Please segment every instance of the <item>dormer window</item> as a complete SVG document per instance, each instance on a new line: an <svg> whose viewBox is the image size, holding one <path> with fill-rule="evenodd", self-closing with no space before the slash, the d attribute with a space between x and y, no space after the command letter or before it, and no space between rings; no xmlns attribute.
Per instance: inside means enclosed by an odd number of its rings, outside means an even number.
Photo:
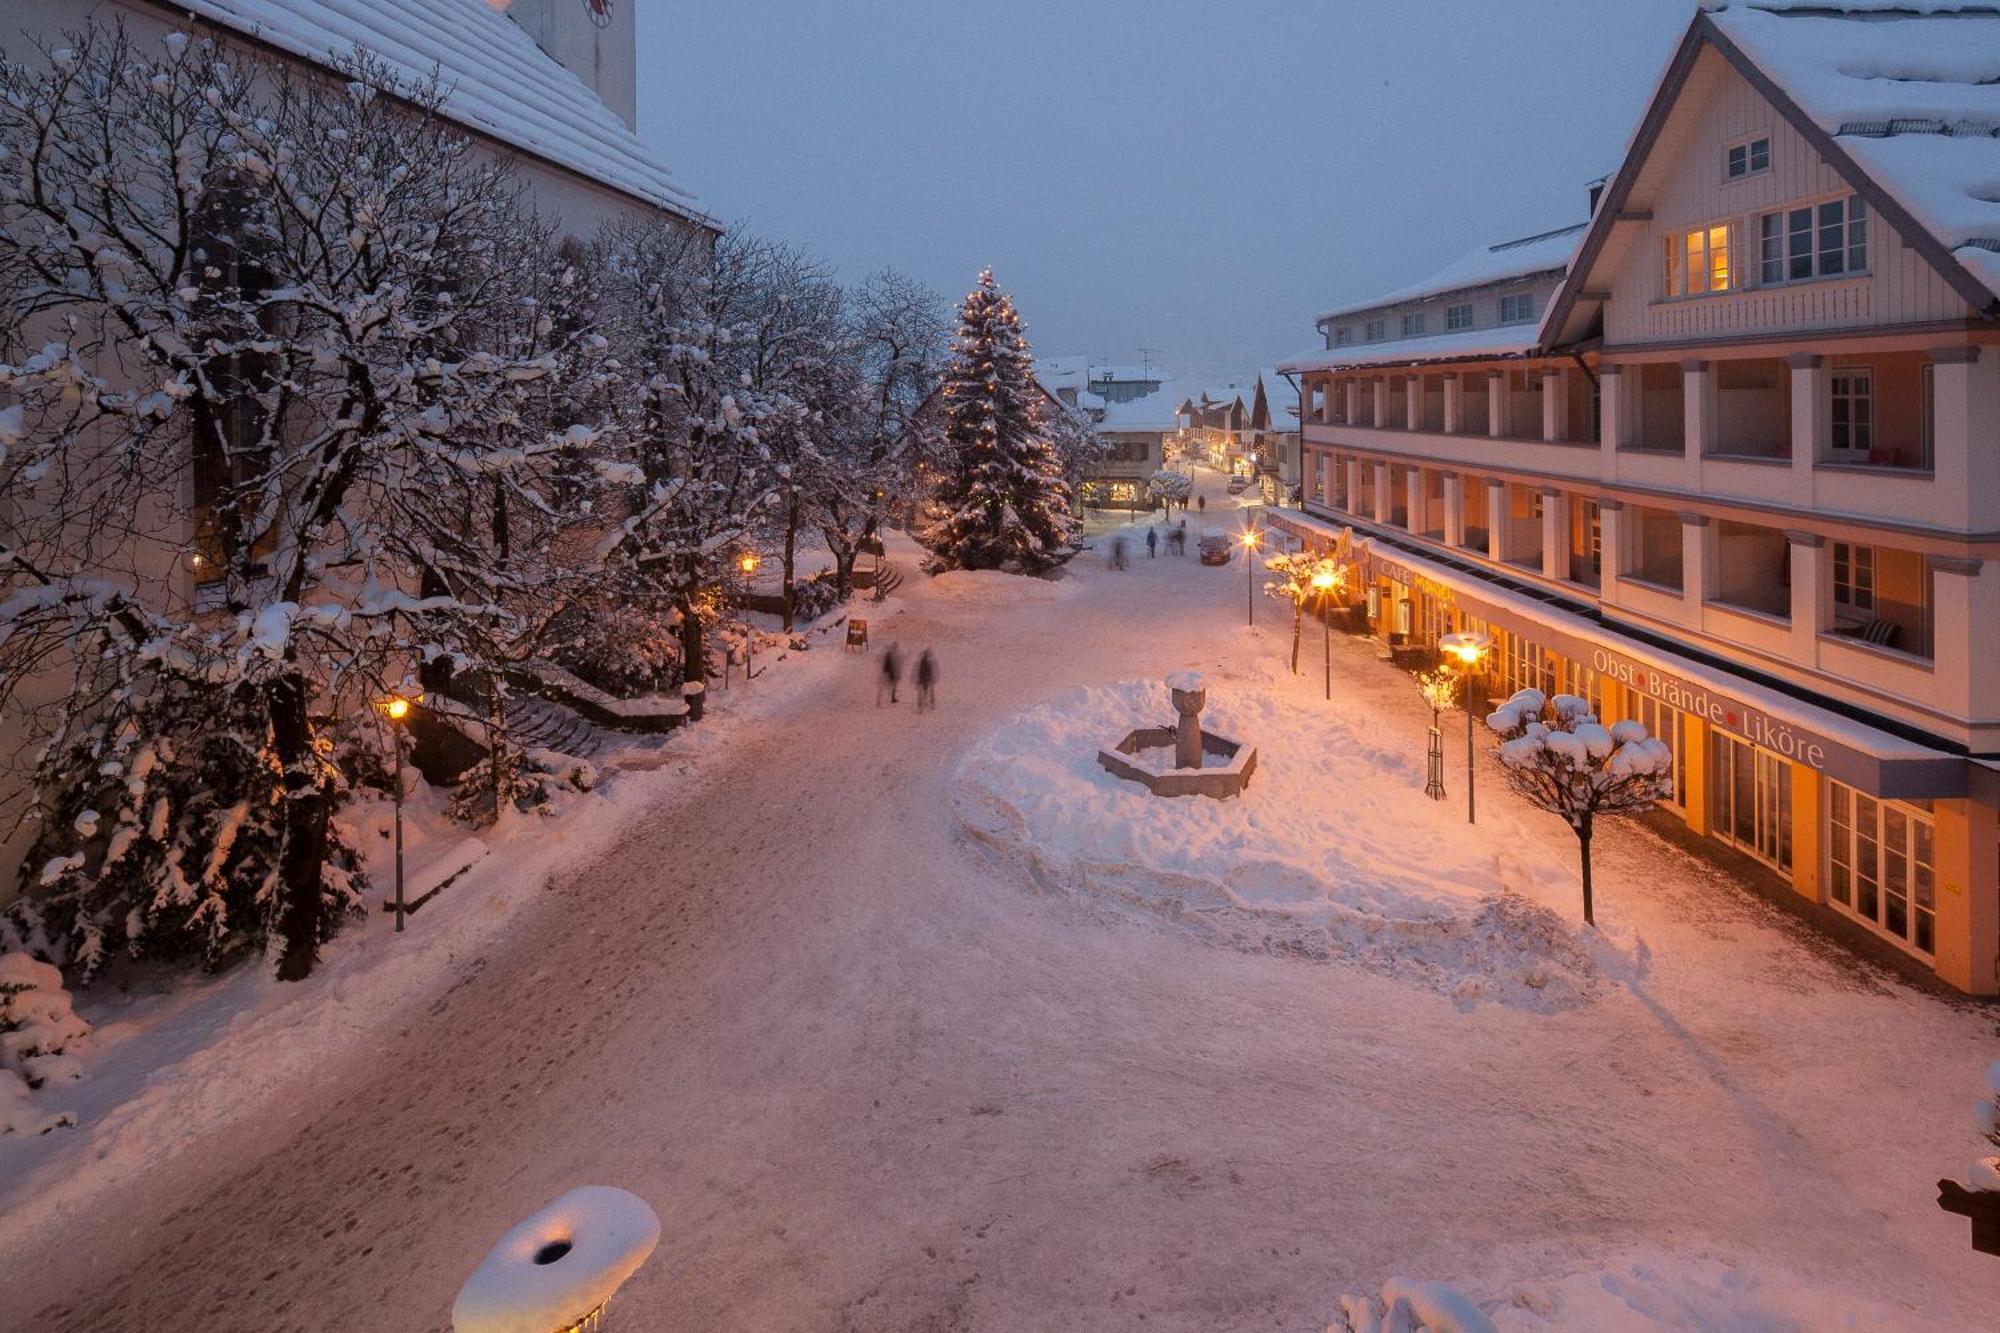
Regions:
<svg viewBox="0 0 2000 1333"><path fill-rule="evenodd" d="M1406 337L1421 335L1426 331L1427 316L1422 313L1404 314L1401 321L1402 335Z"/></svg>
<svg viewBox="0 0 2000 1333"><path fill-rule="evenodd" d="M1333 332L1332 347L1342 347L1350 345L1352 341L1352 328L1344 325L1335 328Z"/></svg>
<svg viewBox="0 0 2000 1333"><path fill-rule="evenodd" d="M1367 322L1365 332L1367 342L1380 342L1386 337L1386 319L1375 319Z"/></svg>
<svg viewBox="0 0 2000 1333"><path fill-rule="evenodd" d="M1471 302L1449 305L1446 313L1448 330L1460 330L1472 328L1474 323L1474 308Z"/></svg>
<svg viewBox="0 0 2000 1333"><path fill-rule="evenodd" d="M1727 180L1736 180L1769 170L1771 145L1768 135L1762 135L1729 145L1725 151L1725 175Z"/></svg>
<svg viewBox="0 0 2000 1333"><path fill-rule="evenodd" d="M1535 296L1531 293L1519 294L1503 296L1500 301L1499 317L1502 324L1516 324L1530 322L1536 318Z"/></svg>

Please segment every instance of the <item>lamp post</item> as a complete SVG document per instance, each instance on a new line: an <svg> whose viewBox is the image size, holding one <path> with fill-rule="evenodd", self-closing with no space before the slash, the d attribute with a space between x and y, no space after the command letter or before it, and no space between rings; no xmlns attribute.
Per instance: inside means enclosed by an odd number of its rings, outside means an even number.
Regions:
<svg viewBox="0 0 2000 1333"><path fill-rule="evenodd" d="M414 704L422 699L422 694L411 697L400 694L390 694L377 701L377 708L389 722L393 743L395 762L392 777L392 794L394 810L395 890L394 904L395 931L401 933L405 928L406 907L405 898L402 768L404 764L404 740L406 724Z"/></svg>
<svg viewBox="0 0 2000 1333"><path fill-rule="evenodd" d="M1240 539L1243 546L1246 569L1246 593L1247 623L1254 627L1254 584L1255 580L1254 555L1260 539L1260 532L1255 528L1248 528L1242 534Z"/></svg>
<svg viewBox="0 0 2000 1333"><path fill-rule="evenodd" d="M1330 650L1330 619L1328 615L1328 597L1340 581L1337 572L1324 566L1311 575L1310 584L1320 593L1320 616L1323 628L1324 696L1329 702L1331 697Z"/></svg>
<svg viewBox="0 0 2000 1333"><path fill-rule="evenodd" d="M1490 635L1475 631L1463 631L1440 636L1439 648L1459 663L1465 679L1463 703L1467 718L1467 823L1475 823L1475 758L1474 735L1475 706L1473 692L1477 668L1491 646Z"/></svg>
<svg viewBox="0 0 2000 1333"><path fill-rule="evenodd" d="M744 577L744 590L742 608L745 639L745 683L747 688L752 672L752 639L753 631L749 616L750 609L748 604L749 581L760 563L759 558L754 552L746 552L739 558L738 566Z"/></svg>

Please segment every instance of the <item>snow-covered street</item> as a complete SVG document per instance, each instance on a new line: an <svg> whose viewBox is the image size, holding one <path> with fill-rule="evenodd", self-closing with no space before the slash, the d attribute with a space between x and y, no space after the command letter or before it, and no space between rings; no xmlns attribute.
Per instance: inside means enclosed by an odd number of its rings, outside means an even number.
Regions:
<svg viewBox="0 0 2000 1333"><path fill-rule="evenodd" d="M1076 693L1200 669L1223 716L1236 698L1261 728L1333 726L1370 744L1313 755L1270 735L1250 795L1346 789L1402 831L1340 861L1355 881L1393 869L1405 902L1426 877L1479 875L1562 914L1551 939L1576 940L1569 834L1482 774L1482 823L1468 834L1459 801L1421 801L1424 703L1371 641L1333 636L1334 703L1322 702L1316 626L1296 678L1286 673L1289 611L1263 596L1246 631L1244 568L1143 553L1124 573L1087 551L1052 585L990 574L916 578L870 616L875 647L935 648L943 669L936 712L875 705L876 658L817 648L766 676L773 699L684 787L669 786L588 868L559 877L423 1004L383 1018L206 1141L161 1161L140 1186L39 1221L33 1237L0 1220L0 1326L60 1330L445 1328L453 1291L507 1227L574 1185L618 1184L649 1201L664 1223L660 1247L611 1308L622 1330L1325 1329L1341 1296L1397 1276L1454 1281L1508 1329L1967 1329L1991 1325L2000 1272L1934 1204L1934 1180L1961 1172L1977 1148L1970 1110L1996 1046L1991 1010L1924 995L1861 964L1646 830L1618 823L1599 836L1599 940L1573 946L1590 976L1559 1002L1529 1003L1515 984L1456 991L1423 973L1208 933L969 837L955 785L964 756L1021 713ZM1203 475L1211 525L1236 522L1216 476ZM1462 744L1446 725L1455 798Z"/></svg>

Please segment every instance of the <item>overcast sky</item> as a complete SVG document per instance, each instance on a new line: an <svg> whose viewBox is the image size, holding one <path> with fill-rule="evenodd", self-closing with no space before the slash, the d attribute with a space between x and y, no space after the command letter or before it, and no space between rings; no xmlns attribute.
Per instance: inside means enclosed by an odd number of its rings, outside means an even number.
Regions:
<svg viewBox="0 0 2000 1333"><path fill-rule="evenodd" d="M1694 9L1692 0L1013 0L629 0L638 7L641 133L716 216L821 254L848 279L895 266L956 299L987 264L1016 298L1036 352L1135 361L1142 346L1186 379L1257 367L1316 343L1315 314L1407 283L1476 246L1583 219L1588 181L1611 171L1662 65Z"/></svg>

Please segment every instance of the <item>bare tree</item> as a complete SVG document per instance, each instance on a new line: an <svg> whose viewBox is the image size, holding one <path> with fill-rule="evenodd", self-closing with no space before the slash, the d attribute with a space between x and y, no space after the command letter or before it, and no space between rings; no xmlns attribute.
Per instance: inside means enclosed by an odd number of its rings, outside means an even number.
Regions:
<svg viewBox="0 0 2000 1333"><path fill-rule="evenodd" d="M1291 673L1298 674L1303 620L1308 604L1331 594L1342 582L1340 565L1329 556L1308 551L1282 553L1266 559L1266 566L1276 577L1264 585L1266 594L1290 602L1294 613L1290 663Z"/></svg>
<svg viewBox="0 0 2000 1333"><path fill-rule="evenodd" d="M1584 698L1558 694L1551 700L1535 689L1522 689L1487 717L1488 726L1505 739L1498 752L1510 786L1535 806L1565 819L1577 837L1580 849L1584 921L1594 926L1591 847L1595 820L1601 815L1628 815L1645 811L1664 795L1673 752L1635 720L1623 720L1607 728L1600 724Z"/></svg>

